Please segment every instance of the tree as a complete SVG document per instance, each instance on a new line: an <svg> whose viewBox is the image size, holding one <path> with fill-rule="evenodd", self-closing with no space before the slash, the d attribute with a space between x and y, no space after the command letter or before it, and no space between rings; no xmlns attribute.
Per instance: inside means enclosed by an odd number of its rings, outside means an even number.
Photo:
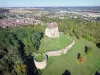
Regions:
<svg viewBox="0 0 100 75"><path fill-rule="evenodd" d="M89 47L85 46L85 52L87 55L91 53L92 53L92 47Z"/></svg>
<svg viewBox="0 0 100 75"><path fill-rule="evenodd" d="M40 45L41 34L38 32L36 32L32 34L31 39L32 42L35 48L38 50Z"/></svg>
<svg viewBox="0 0 100 75"><path fill-rule="evenodd" d="M65 72L61 75L71 75L70 71L69 70L65 70Z"/></svg>
<svg viewBox="0 0 100 75"><path fill-rule="evenodd" d="M6 53L2 58L0 61L0 71L1 71L3 75L15 75L16 74L14 70L14 66L18 61L20 58L20 63L22 63L22 62L19 55L17 54L19 53L18 50L17 50L12 46L11 46L7 48L7 52Z"/></svg>
<svg viewBox="0 0 100 75"><path fill-rule="evenodd" d="M97 43L96 45L99 49L100 47L100 43Z"/></svg>

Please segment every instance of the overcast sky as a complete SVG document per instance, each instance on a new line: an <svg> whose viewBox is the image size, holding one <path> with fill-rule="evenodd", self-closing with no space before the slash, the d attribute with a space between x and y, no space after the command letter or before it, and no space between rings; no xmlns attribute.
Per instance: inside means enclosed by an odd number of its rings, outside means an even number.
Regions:
<svg viewBox="0 0 100 75"><path fill-rule="evenodd" d="M28 6L34 7L47 6L100 6L100 0L0 0L0 7L30 7Z"/></svg>

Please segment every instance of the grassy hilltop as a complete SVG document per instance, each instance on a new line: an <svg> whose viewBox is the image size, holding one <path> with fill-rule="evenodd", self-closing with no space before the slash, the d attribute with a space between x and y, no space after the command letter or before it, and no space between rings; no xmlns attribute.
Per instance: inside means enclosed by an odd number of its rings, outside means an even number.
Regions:
<svg viewBox="0 0 100 75"><path fill-rule="evenodd" d="M43 71L42 75L61 75L66 71L64 70L68 70L70 73L70 75L95 75L95 73L98 69L100 66L100 49L95 46L96 45L84 39L81 39L79 40L75 38L72 38L75 40L75 44L74 45L68 52L69 53L56 57L50 57L48 60L48 64L47 66ZM92 47L92 52L93 50L92 54L88 55L86 55L85 50L85 48L83 47L88 46ZM80 63L77 58L78 53L79 53L83 56L85 57L85 61L84 63Z"/></svg>
<svg viewBox="0 0 100 75"><path fill-rule="evenodd" d="M63 34L60 34L59 38L49 38L46 36L43 37L41 41L41 46L40 44L39 51L37 52L42 53L49 51L58 50L59 50L65 47L71 43L72 41L72 40L68 38L68 37Z"/></svg>

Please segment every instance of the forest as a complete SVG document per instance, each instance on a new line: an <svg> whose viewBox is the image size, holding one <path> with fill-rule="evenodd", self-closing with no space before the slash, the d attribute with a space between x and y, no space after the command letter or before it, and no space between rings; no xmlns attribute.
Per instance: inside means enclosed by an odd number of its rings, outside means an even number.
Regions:
<svg viewBox="0 0 100 75"><path fill-rule="evenodd" d="M64 32L67 36L68 33L70 36L74 36L78 38L78 39L83 38L88 40L94 43L99 43L100 41L100 34L99 36L100 30L100 22L98 21L90 21L79 18L75 19L72 18L70 19L65 20L67 19L55 19L44 17L42 17L41 20L45 22L50 22L54 21L55 22L56 21L57 22L59 27L58 27L60 32Z"/></svg>

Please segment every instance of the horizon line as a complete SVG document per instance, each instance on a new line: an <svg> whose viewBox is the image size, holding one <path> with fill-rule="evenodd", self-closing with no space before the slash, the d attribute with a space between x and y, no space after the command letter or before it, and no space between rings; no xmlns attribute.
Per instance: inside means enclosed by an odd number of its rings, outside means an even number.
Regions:
<svg viewBox="0 0 100 75"><path fill-rule="evenodd" d="M96 5L98 6L4 6L6 7L0 6L0 8L14 8L19 7L22 8L20 7L27 8L25 7L31 8L44 7L100 7L100 5Z"/></svg>

